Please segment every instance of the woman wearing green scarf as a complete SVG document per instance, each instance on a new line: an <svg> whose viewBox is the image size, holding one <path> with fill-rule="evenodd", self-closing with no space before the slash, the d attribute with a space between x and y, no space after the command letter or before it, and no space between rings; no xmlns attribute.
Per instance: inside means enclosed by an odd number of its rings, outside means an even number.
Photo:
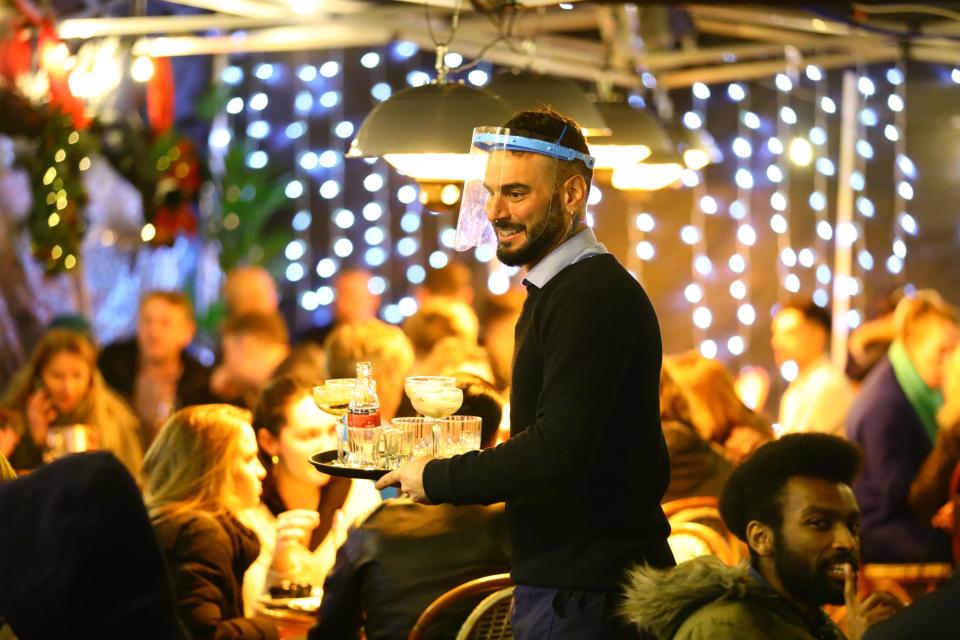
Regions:
<svg viewBox="0 0 960 640"><path fill-rule="evenodd" d="M948 360L958 343L957 311L933 291L921 291L901 301L896 310L898 336L887 356L866 379L847 419L847 435L864 449L865 469L853 486L863 517L862 555L864 562L885 563L949 562L951 558L950 540L946 533L933 527L929 520L940 504L930 507L944 494L931 490L932 484L953 469L959 449L951 428L942 430L936 416L944 404L943 389ZM960 398L950 398L951 404Z"/></svg>

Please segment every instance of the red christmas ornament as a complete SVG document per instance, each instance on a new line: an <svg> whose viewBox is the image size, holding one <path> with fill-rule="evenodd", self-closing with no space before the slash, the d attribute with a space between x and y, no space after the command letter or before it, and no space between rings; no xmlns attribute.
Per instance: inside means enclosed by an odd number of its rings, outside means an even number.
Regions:
<svg viewBox="0 0 960 640"><path fill-rule="evenodd" d="M147 85L147 108L148 118L154 135L159 135L168 132L173 126L175 114L175 89L173 72L170 57L154 58L154 73Z"/></svg>

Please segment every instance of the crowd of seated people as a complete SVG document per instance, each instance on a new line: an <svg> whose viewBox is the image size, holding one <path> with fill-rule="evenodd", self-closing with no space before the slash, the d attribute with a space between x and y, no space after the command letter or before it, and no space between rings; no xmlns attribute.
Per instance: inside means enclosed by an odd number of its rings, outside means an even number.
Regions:
<svg viewBox="0 0 960 640"><path fill-rule="evenodd" d="M460 267L433 270L418 295L423 306L399 328L377 320L367 271L343 272L342 310L320 340L292 345L269 273L244 267L227 279L228 308L216 367L206 367L188 353L196 329L189 300L178 292L148 291L141 299L134 336L100 349L84 332L59 327L46 332L23 369L0 392L0 452L21 472L54 466L51 432L83 425L87 447L112 452L140 487L158 551L169 576L178 619L193 637L276 638L274 624L257 613L269 588L288 580L325 587L319 625L309 637L355 637L362 625L368 638L401 638L429 601L467 579L510 570L500 507L424 507L402 499L384 502L370 481L335 478L319 473L307 460L312 453L335 448L337 422L314 404L310 388L325 378L353 378L357 362L372 361L383 421L415 414L403 390L406 375L455 375L466 396L460 414L483 415L483 446L494 446L500 416L506 414L513 326L523 297L509 293L483 302L478 323L469 281ZM885 595L859 603L836 594L837 582L850 586L839 564L951 562L951 481L960 460L960 364L956 310L931 291L905 296L884 326L895 332L888 351L859 385L850 382L827 361L830 315L807 301L790 301L775 314L772 342L778 367L792 360L798 372L779 399L779 441L772 422L739 399L734 377L721 363L691 352L665 356L661 376L661 421L673 472L663 502L695 497L719 498L725 526L750 550L750 566L730 569L706 560L665 573L638 571L631 582L631 615L645 632L660 637L765 637L744 626L796 625L811 637L829 637L836 630L818 613L822 605L836 602L857 608L845 622L852 638L900 608ZM802 522L787 526L805 503L825 498L846 510L847 539L820 553ZM775 443L800 443L822 455L819 466L795 444L770 450ZM460 609L438 627L448 634L467 614ZM403 575L413 557L422 572L415 586ZM656 617L676 597L684 615ZM893 637L894 619L866 637ZM784 434L807 432L836 434L796 440ZM790 607L801 611L802 624L783 611ZM745 484L770 485L757 496ZM351 298L363 309L349 311Z"/></svg>

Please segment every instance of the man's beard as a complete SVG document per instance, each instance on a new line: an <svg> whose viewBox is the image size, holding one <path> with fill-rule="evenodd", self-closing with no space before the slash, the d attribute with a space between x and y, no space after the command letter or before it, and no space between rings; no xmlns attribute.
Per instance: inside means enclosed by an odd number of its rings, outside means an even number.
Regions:
<svg viewBox="0 0 960 640"><path fill-rule="evenodd" d="M777 575L786 591L796 600L818 606L825 604L844 604L844 585L828 575L829 566L839 562L847 562L855 569L858 563L856 557L851 553L839 551L828 558L821 559L814 567L812 561L792 551L784 539L782 533L777 533L774 549L774 562Z"/></svg>
<svg viewBox="0 0 960 640"><path fill-rule="evenodd" d="M500 262L508 266L518 266L531 264L540 260L557 244L564 231L564 224L559 191L555 192L551 200L547 213L543 219L532 227L525 229L527 238L525 244L513 250L506 250L498 243L496 255ZM506 227L519 229L523 225L511 225L507 222ZM495 227L499 226L494 222Z"/></svg>

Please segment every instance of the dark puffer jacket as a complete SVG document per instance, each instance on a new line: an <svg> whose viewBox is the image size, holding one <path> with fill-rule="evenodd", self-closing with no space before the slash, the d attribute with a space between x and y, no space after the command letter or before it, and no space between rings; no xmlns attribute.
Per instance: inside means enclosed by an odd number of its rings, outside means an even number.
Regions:
<svg viewBox="0 0 960 640"><path fill-rule="evenodd" d="M205 512L194 511L154 522L154 529L165 557L173 580L179 617L196 640L271 640L277 638L278 634L272 622L266 620L243 618L242 583L244 573L258 555L260 546L256 535L231 516L214 516Z"/></svg>

